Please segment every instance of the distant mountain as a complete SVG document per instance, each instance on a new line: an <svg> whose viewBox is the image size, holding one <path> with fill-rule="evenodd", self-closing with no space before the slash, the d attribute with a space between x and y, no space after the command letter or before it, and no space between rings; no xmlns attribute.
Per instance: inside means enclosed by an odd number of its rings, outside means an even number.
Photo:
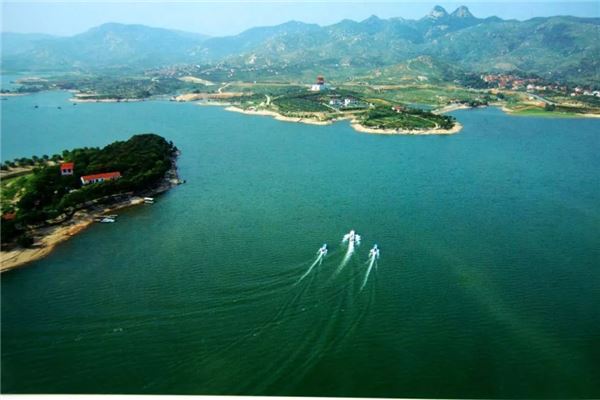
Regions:
<svg viewBox="0 0 600 400"><path fill-rule="evenodd" d="M436 5L428 15L417 21L398 18L384 20L373 16L361 22L345 20L336 24L316 29L310 34L279 33L268 38L260 45L234 58L235 62L250 60L255 64L305 64L310 61L316 64L374 68L394 65L424 55L472 72L503 71L520 70L524 72L570 80L578 80L600 83L600 18L557 17L537 18L525 21L505 20L495 17L480 19L472 15L467 7L461 6L451 13Z"/></svg>
<svg viewBox="0 0 600 400"><path fill-rule="evenodd" d="M549 77L576 78L599 82L600 78L599 58L600 52L600 18L551 17L549 18L536 18L526 21L492 21L475 25L449 33L427 45L424 52L467 69L477 71L499 71L520 70Z"/></svg>
<svg viewBox="0 0 600 400"><path fill-rule="evenodd" d="M198 58L200 45L207 37L203 35L139 25L128 25L113 23L107 23L71 37L45 37L29 41L29 46L25 46L19 51L15 51L19 46L14 43L15 36L4 37L2 49L3 68L38 69L82 68L87 69L123 66L145 68L163 64L183 62L191 62ZM9 51L5 51L7 43Z"/></svg>
<svg viewBox="0 0 600 400"><path fill-rule="evenodd" d="M238 35L226 37L212 38L207 40L203 45L203 51L204 61L217 61L228 56L244 54L262 46L274 37L280 37L284 38L290 36L299 37L316 35L322 29L319 25L313 24L307 24L295 21L291 21L286 23L275 26L253 28L245 31Z"/></svg>
<svg viewBox="0 0 600 400"><path fill-rule="evenodd" d="M477 18L464 5L449 13L442 7L436 6L425 16L417 21L400 18L382 19L372 16L360 22L347 20L328 26L322 26L294 21L275 26L253 28L234 36L213 38L181 32L135 25L107 24L68 38L31 38L25 39L3 34L5 45L2 50L3 68L56 69L90 69L112 67L146 68L184 63L203 64L225 63L234 66L274 66L296 71L304 71L322 68L329 71L356 69L360 71L390 68L421 56L471 72L504 71L515 70L552 77L593 82L600 82L600 18L553 17L536 18L525 21L503 20L497 17Z"/></svg>
<svg viewBox="0 0 600 400"><path fill-rule="evenodd" d="M22 53L26 53L33 50L38 41L58 38L55 36L33 33L29 34L6 32L2 32L0 35L0 46L3 58L6 57L10 57Z"/></svg>

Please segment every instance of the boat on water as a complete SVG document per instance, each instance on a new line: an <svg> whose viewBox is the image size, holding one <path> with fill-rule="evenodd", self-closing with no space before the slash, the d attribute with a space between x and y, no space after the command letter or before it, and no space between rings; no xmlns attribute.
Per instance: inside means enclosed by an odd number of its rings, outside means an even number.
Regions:
<svg viewBox="0 0 600 400"><path fill-rule="evenodd" d="M369 253L369 257L372 258L378 259L380 254L380 251L377 244L376 243L372 249L371 249Z"/></svg>
<svg viewBox="0 0 600 400"><path fill-rule="evenodd" d="M318 255L321 256L325 256L328 252L327 244L323 244L323 245L317 252Z"/></svg>
<svg viewBox="0 0 600 400"><path fill-rule="evenodd" d="M153 204L154 202L154 198L150 197L144 197L144 199L143 199L145 204Z"/></svg>
<svg viewBox="0 0 600 400"><path fill-rule="evenodd" d="M108 223L115 222L118 215L114 214L108 214L104 215L99 215L93 218L97 222Z"/></svg>

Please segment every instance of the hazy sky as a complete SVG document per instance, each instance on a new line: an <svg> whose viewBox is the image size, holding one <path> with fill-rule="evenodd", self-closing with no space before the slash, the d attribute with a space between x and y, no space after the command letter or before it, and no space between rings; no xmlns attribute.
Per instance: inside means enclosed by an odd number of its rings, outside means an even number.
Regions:
<svg viewBox="0 0 600 400"><path fill-rule="evenodd" d="M570 15L589 17L600 17L600 0L571 2L561 1L530 1L526 2L509 0L500 1L454 2L420 2L396 0L370 2L365 1L219 1L186 0L173 2L152 0L121 2L115 0L103 1L18 1L0 1L2 9L2 31L46 33L60 35L72 35L106 22L132 23L183 30L217 36L236 34L251 27L279 24L293 19L323 25L331 24L345 18L362 20L374 14L382 18L399 17L417 19L423 16L436 4L440 4L450 12L462 4L467 5L473 14L479 17L495 15L507 19L511 18L523 20L537 16Z"/></svg>

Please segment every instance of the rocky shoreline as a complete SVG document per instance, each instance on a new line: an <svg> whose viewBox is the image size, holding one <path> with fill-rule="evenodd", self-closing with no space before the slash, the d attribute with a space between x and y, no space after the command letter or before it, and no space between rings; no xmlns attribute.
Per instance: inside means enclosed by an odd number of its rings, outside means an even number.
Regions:
<svg viewBox="0 0 600 400"><path fill-rule="evenodd" d="M162 181L154 187L139 193L131 193L111 196L120 199L112 204L97 204L78 210L63 222L51 226L47 225L34 229L30 232L34 238L34 245L29 248L18 247L14 249L0 252L0 274L45 257L60 243L65 241L89 227L99 216L108 214L121 209L137 205L144 204L144 197L149 197L163 193L184 182L179 178L176 162L179 153L172 159L171 168L166 172Z"/></svg>
<svg viewBox="0 0 600 400"><path fill-rule="evenodd" d="M364 133L376 134L389 135L448 135L457 133L461 131L464 126L458 122L455 122L453 127L449 129L437 128L432 129L428 130L417 130L395 129L390 129L370 128L365 126L358 123L358 121L353 120L351 125L356 131Z"/></svg>

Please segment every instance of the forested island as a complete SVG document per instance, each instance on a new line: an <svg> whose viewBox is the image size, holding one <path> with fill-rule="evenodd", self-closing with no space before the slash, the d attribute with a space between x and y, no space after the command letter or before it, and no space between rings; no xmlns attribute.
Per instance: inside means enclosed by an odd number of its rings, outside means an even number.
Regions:
<svg viewBox="0 0 600 400"><path fill-rule="evenodd" d="M55 244L76 233L107 212L130 205L143 203L143 196L151 196L165 191L181 182L177 176L176 161L179 151L173 143L157 134L136 134L126 141L117 141L103 148L80 148L63 151L59 158L38 157L31 167L9 167L13 162L3 164L2 195L2 271L6 270L41 257L49 252ZM17 169L11 177L12 168Z"/></svg>

